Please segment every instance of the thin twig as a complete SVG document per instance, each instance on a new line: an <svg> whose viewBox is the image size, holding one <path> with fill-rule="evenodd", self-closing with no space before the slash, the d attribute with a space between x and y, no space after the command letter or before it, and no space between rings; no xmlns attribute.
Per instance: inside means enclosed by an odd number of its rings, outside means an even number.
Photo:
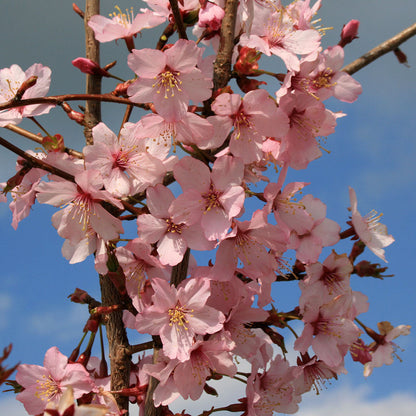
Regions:
<svg viewBox="0 0 416 416"><path fill-rule="evenodd" d="M17 147L12 144L4 139L0 137L0 145L8 149L26 160L32 164L33 164L33 167L39 168L72 182L75 182L74 176L39 159L31 155Z"/></svg>
<svg viewBox="0 0 416 416"><path fill-rule="evenodd" d="M396 35L377 46L362 56L346 66L342 70L346 72L351 75L358 71L383 55L394 50L400 45L411 37L416 35L416 22L412 25Z"/></svg>
<svg viewBox="0 0 416 416"><path fill-rule="evenodd" d="M126 98L120 97L106 93L108 94L71 94L52 96L31 98L18 101L10 100L4 103L0 104L0 111L3 110L19 107L37 104L48 104L61 105L65 101L78 101L83 100L118 103L123 104L135 106L147 109L147 106L141 103L135 103Z"/></svg>
<svg viewBox="0 0 416 416"><path fill-rule="evenodd" d="M177 0L169 0L170 5L171 7L179 37L181 39L188 39L186 32L186 29L184 25L180 10L178 4Z"/></svg>

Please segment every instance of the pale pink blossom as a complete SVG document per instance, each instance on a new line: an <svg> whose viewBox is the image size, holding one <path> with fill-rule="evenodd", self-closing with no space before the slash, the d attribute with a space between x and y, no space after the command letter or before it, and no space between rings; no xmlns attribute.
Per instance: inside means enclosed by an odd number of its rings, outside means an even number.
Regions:
<svg viewBox="0 0 416 416"><path fill-rule="evenodd" d="M196 335L212 334L222 329L225 317L222 313L206 305L207 300L210 294L210 281L206 279L188 279L184 281L176 288L164 280L155 278L150 281L155 292L152 298L153 304L145 309L135 317L125 312L125 325L134 328L141 333L147 333L160 336L163 344L163 353L172 360L176 358L181 361L189 360Z"/></svg>
<svg viewBox="0 0 416 416"><path fill-rule="evenodd" d="M195 220L200 221L206 237L209 240L223 239L230 228L232 218L239 215L244 205L245 193L241 185L243 177L244 165L240 159L229 156L222 156L215 161L211 170L199 160L189 157L185 157L175 165L173 172L176 179L184 191L178 198L189 210Z"/></svg>
<svg viewBox="0 0 416 416"><path fill-rule="evenodd" d="M189 101L192 100L195 104L211 97L212 80L207 78L197 66L201 58L203 50L198 47L195 42L182 39L179 39L173 46L163 52L158 50L150 49L135 50L128 56L128 65L139 77L134 83L129 86L128 91L131 101L141 103L153 102L156 110L166 121L177 121L183 118L187 112Z"/></svg>
<svg viewBox="0 0 416 416"><path fill-rule="evenodd" d="M82 395L91 392L94 386L89 374L81 364L68 364L67 357L60 353L57 347L52 347L46 352L44 360L44 366L24 364L19 365L15 380L25 389L15 397L23 403L27 412L31 415L37 415L43 412L48 403L58 404L63 394L68 387L72 387L74 396L78 400Z"/></svg>
<svg viewBox="0 0 416 416"><path fill-rule="evenodd" d="M146 141L135 137L136 125L126 122L118 138L104 123L99 123L92 130L94 145L89 145L84 147L83 152L85 156L85 162L87 169L95 169L101 173L106 190L116 197L126 196L138 191L136 180L140 182L140 191L162 182L166 172L166 168L160 159L150 154L146 148Z"/></svg>
<svg viewBox="0 0 416 416"><path fill-rule="evenodd" d="M231 135L229 148L233 155L241 158L245 164L261 160L262 154L262 144L266 136L281 137L287 133L289 127L287 116L276 104L271 98L266 90L254 90L249 92L242 98L237 94L224 93L219 95L212 104L212 108L216 115L217 120L222 123L224 131L222 132L224 141L230 130L233 126L234 129Z"/></svg>
<svg viewBox="0 0 416 416"><path fill-rule="evenodd" d="M363 217L357 210L357 198L354 189L350 187L349 190L351 209L351 218L352 224L356 233L362 242L378 257L387 262L384 255L385 251L383 247L387 247L395 241L393 237L387 233L387 227L379 222L382 215L373 210L370 213Z"/></svg>
<svg viewBox="0 0 416 416"><path fill-rule="evenodd" d="M400 325L394 328L388 321L378 322L378 328L382 337L382 342L375 342L370 346L371 350L371 361L366 363L364 366L364 376L368 377L372 372L374 367L380 367L383 365L391 365L393 362L393 357L398 355L395 352L398 347L391 341L402 335L409 335L411 327L410 325Z"/></svg>
<svg viewBox="0 0 416 416"><path fill-rule="evenodd" d="M59 207L66 206L63 209L55 213L52 217L52 222L61 237L71 240L72 244L78 243L86 237L90 226L103 240L110 240L117 239L120 233L124 233L121 221L109 213L101 204L102 201L106 201L114 205L118 208L123 209L123 205L106 191L101 189L103 185L103 181L98 171L92 170L88 170L75 175L75 183L66 181L42 182L36 187L38 202L45 203Z"/></svg>
<svg viewBox="0 0 416 416"><path fill-rule="evenodd" d="M296 391L295 382L302 370L296 366L290 366L287 360L284 359L278 354L271 363L269 368L260 375L254 367L247 383L247 416L272 416L274 412L289 414L297 413L298 408L298 404L301 400L300 394Z"/></svg>
<svg viewBox="0 0 416 416"><path fill-rule="evenodd" d="M9 68L0 69L0 103L4 103L14 98L19 89L25 81L32 77L37 77L36 83L24 92L22 99L27 99L41 97L45 96L48 92L51 80L51 70L41 64L34 64L24 72L18 65L14 64ZM25 117L32 117L48 113L54 106L50 104L38 104L34 105L19 107L0 111L0 127L3 127L10 123L17 124Z"/></svg>
<svg viewBox="0 0 416 416"><path fill-rule="evenodd" d="M128 46L133 46L132 41L133 36L135 37L140 30L151 28L157 26L165 21L165 17L159 15L148 9L134 16L133 12L133 8L124 12L117 6L115 6L116 12L111 14L110 15L110 19L100 15L95 15L91 17L88 23L91 29L93 29L95 37L99 42L107 42L118 39L126 39Z"/></svg>
<svg viewBox="0 0 416 416"><path fill-rule="evenodd" d="M215 243L207 240L204 235L201 226L196 224L197 220L193 212L179 200L175 199L173 193L168 188L160 184L147 189L147 203L150 213L139 215L137 219L138 231L139 237L149 244L157 243L157 250L161 264L173 266L179 263L182 259L186 251L187 247L198 250L209 250L214 248Z"/></svg>
<svg viewBox="0 0 416 416"><path fill-rule="evenodd" d="M255 3L255 11L256 15L251 28L250 34L243 34L240 38L240 45L253 48L269 56L273 54L280 57L284 62L288 70L299 71L299 59L296 55L309 55L317 51L320 46L320 41L321 37L318 31L313 29L299 30L294 27L293 22L282 8L277 12L267 7L263 7Z"/></svg>
<svg viewBox="0 0 416 416"><path fill-rule="evenodd" d="M322 298L318 296L315 297L313 305L311 298L309 304L301 311L305 325L303 332L295 341L294 348L304 354L311 345L319 360L323 361L332 368L341 365L344 357L350 347L357 339L359 335L359 329L348 316L351 305L351 294L344 294L336 297L328 303L322 304Z"/></svg>

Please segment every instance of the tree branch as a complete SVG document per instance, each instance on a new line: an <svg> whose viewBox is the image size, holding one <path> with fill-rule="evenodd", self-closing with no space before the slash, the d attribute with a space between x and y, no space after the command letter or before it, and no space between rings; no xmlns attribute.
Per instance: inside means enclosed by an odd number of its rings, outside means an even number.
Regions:
<svg viewBox="0 0 416 416"><path fill-rule="evenodd" d="M394 50L401 44L410 38L416 35L416 23L399 33L393 37L387 40L374 48L362 56L346 66L342 70L347 73L351 75L358 71L383 55Z"/></svg>
<svg viewBox="0 0 416 416"><path fill-rule="evenodd" d="M88 22L91 17L100 13L100 0L86 0L85 14L84 17L86 54L86 58L91 60L99 65L100 65L100 55L99 42L95 40L94 33L92 29L88 26ZM86 139L86 144L93 144L92 128L101 121L101 107L100 102L87 100L86 102L84 135ZM86 74L86 94L101 94L101 82L102 76L96 75Z"/></svg>
<svg viewBox="0 0 416 416"><path fill-rule="evenodd" d="M177 0L169 0L170 5L171 7L175 22L178 33L180 39L188 39L183 21L178 4Z"/></svg>
<svg viewBox="0 0 416 416"><path fill-rule="evenodd" d="M227 0L225 6L225 14L222 21L220 33L220 44L217 57L214 63L214 74L213 78L214 88L214 93L218 89L226 86L231 76L231 59L234 46L234 38L236 18L238 4L238 0Z"/></svg>

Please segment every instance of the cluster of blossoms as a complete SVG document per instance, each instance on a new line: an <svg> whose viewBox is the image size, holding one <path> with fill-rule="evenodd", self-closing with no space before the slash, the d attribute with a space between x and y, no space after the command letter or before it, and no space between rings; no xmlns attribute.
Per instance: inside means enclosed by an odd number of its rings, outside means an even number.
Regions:
<svg viewBox="0 0 416 416"><path fill-rule="evenodd" d="M391 363L394 346L391 340L410 331L408 326L393 328L386 322L370 346L365 344L355 318L368 310L367 296L350 288L350 276L359 269L354 263L358 254L339 254L334 250L320 263L322 251L349 235L359 240L384 261L384 248L394 241L376 215L364 217L358 213L356 193L351 188L351 228L342 234L340 225L326 217L326 205L311 194L295 198L308 183L286 181L288 169L304 169L321 155L319 137L331 135L341 114L329 110L323 102L331 96L351 104L361 92L361 85L342 70L345 42L322 50L320 32L311 23L322 2L295 1L286 7L277 2L240 2L237 9L232 73L244 94L237 93L225 86L213 92L213 56L206 56L202 43L218 51L225 2L185 0L178 4L181 16L201 42L182 38L158 49L134 49L134 37L143 29L155 27L172 18L169 1L147 1L149 7L136 16L121 12L109 18L94 16L89 23L100 43L124 38L129 50L128 65L137 77L123 87L130 101L152 111L136 122L125 122L118 136L102 121L92 129L93 144L87 145L79 155L65 152L63 146L48 148L48 152L30 153L32 160L18 159L17 174L1 187L12 196L13 227L28 215L35 201L60 208L52 217L52 223L63 240L62 255L74 264L94 254L97 273L110 276L121 296L129 299L131 306L122 312L124 326L160 339L158 357L147 354L131 367L130 384L116 394L124 394L143 408L150 377L159 380L152 397L155 406L167 406L179 397L198 400L204 391L210 391L209 380L237 374L236 356L248 362L246 397L233 407L250 416L270 416L273 412L296 413L302 394L345 371L344 358L350 350L353 358L365 364L366 375L375 367ZM97 406L80 409L93 413L121 414L111 393L110 380L96 357L65 357L54 347L46 353L44 366L20 365L15 380L25 389L17 396L29 414L59 414L74 398ZM0 103L14 99L21 85L31 76L36 76L35 86L27 86L21 99L45 96L50 82L50 70L37 63L24 73L15 65L0 71ZM279 280L297 280L302 293L298 304L291 312L277 311L271 304L274 300L273 283ZM255 77L266 73L257 68L260 55L274 56L286 73L276 75L282 85L271 93ZM0 110L0 127L50 111L50 104ZM285 356L286 349L282 333L292 320L303 321L303 330L293 345L299 356L297 363L289 363ZM137 236L123 245L124 219L135 219ZM76 65L86 72L107 76L108 72L81 58ZM190 251L204 251L206 265L200 265ZM288 250L294 250L296 263L291 267L284 257ZM278 176L267 170L271 164L279 170ZM261 205L252 210L254 198ZM174 279L182 265L182 276Z"/></svg>

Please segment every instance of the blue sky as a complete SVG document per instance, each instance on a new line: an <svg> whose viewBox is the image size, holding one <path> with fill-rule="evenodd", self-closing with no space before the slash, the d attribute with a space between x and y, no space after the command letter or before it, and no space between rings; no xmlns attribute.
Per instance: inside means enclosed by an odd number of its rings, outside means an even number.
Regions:
<svg viewBox="0 0 416 416"><path fill-rule="evenodd" d="M383 221L397 241L385 250L390 272L396 276L383 280L353 278L353 288L367 294L370 299L370 312L361 319L373 328L380 320L389 320L393 325L404 324L415 326L415 308L416 286L413 268L416 243L415 195L416 119L416 39L411 39L401 47L408 57L411 68L400 65L391 53L356 74L355 78L362 83L364 92L355 104L331 103L331 110L347 112L347 117L340 119L335 134L329 137L324 147L332 152L312 163L306 171L292 172L289 178L313 183L306 190L327 204L327 216L344 226L348 215L348 186L354 187L357 193L359 210L363 215L373 209L384 213ZM67 296L78 286L99 298L97 278L90 260L78 265L69 265L60 253L62 241L49 221L54 208L36 204L30 217L22 222L16 232L10 227L11 217L7 204L0 206L0 349L12 341L14 347L9 363L41 364L46 350L54 344L67 356L77 343L87 316L86 307L69 303ZM21 0L4 5L0 17L0 34L4 40L0 57L0 69L18 63L24 70L37 61L52 68L51 94L84 91L83 76L70 64L71 60L82 55L84 46L82 20L70 10L72 1ZM303 416L327 416L337 407L337 415L413 415L416 408L416 366L414 358L416 339L414 332L409 335L396 341L405 351L397 351L404 362L397 361L391 366L375 369L371 378L363 379L361 366L347 361L348 374L335 381L319 396L310 395L305 398L299 414ZM337 43L342 24L353 18L361 20L359 39L346 48L346 64L413 23L416 7L414 0L349 0L324 0L320 15L323 26L334 26L323 41L326 46ZM40 119L51 132L62 134L68 146L82 150L82 129L69 123L61 110L57 109L51 115ZM118 49L114 43L102 45L102 64L118 59L115 73L127 78L132 74L124 64L127 54L121 41ZM0 412L11 416L24 415L23 407L8 394L0 394ZM4 181L14 174L14 155L0 148L0 181ZM115 105L104 105L102 119L117 130L123 114ZM32 143L2 128L0 135L25 149L34 148ZM142 39L136 41L136 48L153 46L152 35L144 33ZM296 289L278 286L277 291L295 297ZM103 5L103 14L111 13L113 5L107 1ZM20 125L37 133L35 126L26 121ZM124 0L118 3L122 9L132 4ZM366 253L366 259L379 262L371 253ZM104 87L111 88L114 84L108 81ZM133 115L138 121L139 113Z"/></svg>

